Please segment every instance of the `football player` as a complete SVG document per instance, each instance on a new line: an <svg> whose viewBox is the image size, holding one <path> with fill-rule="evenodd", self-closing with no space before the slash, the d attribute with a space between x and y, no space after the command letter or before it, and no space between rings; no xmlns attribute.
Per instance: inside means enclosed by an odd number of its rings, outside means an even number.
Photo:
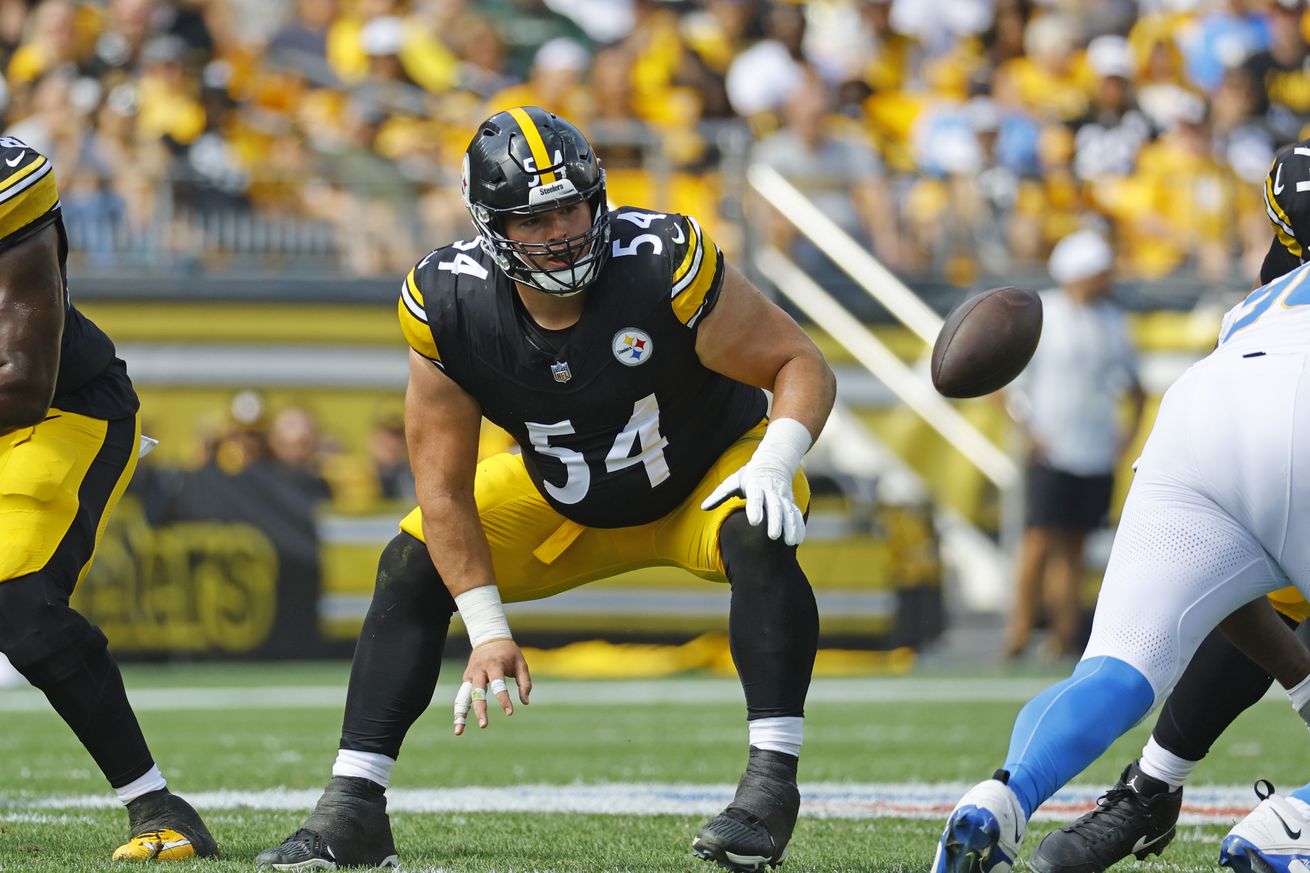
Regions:
<svg viewBox="0 0 1310 873"><path fill-rule="evenodd" d="M1162 708L1155 727L1139 759L1127 765L1117 784L1098 800L1097 807L1074 822L1046 836L1028 862L1039 873L1098 873L1132 854L1139 859L1161 852L1173 839L1181 805L1182 786L1219 737L1240 714L1264 696L1274 677L1239 651L1217 630L1205 639ZM1276 233L1261 268L1261 284L1266 284L1300 266L1307 250L1303 240L1310 240L1310 176L1310 144L1309 140L1281 150L1271 167L1264 188L1266 210ZM1293 587L1269 595L1275 608L1293 628L1310 616L1310 605Z"/></svg>
<svg viewBox="0 0 1310 873"><path fill-rule="evenodd" d="M381 555L374 594L355 653L340 746L329 783L305 826L256 861L280 869L396 862L384 794L403 739L432 697L451 615L458 609L473 647L454 706L454 734L462 735L469 712L485 729L490 701L513 714L506 679L515 679L520 703L527 704L532 681L501 604L552 595L638 566L671 565L731 586L729 637L747 701L749 758L733 802L695 836L694 853L736 870L758 870L782 861L800 807L796 776L804 705L818 639L816 599L796 560L810 492L799 463L828 416L836 391L832 372L805 333L733 268L694 217L606 204L605 173L586 138L568 121L534 106L497 113L479 125L464 157L462 191L479 236L428 253L403 282L397 311L411 349L405 424L420 503ZM510 432L521 450L475 463L481 416ZM763 388L774 393L771 414Z"/></svg>
<svg viewBox="0 0 1310 873"><path fill-rule="evenodd" d="M1115 538L1098 601L1090 641L1072 676L1030 700L1016 719L1004 768L966 793L949 816L932 865L935 873L1011 870L1031 813L1172 691L1204 638L1231 615L1237 622L1224 630L1245 640L1247 655L1258 655L1250 640L1266 639L1286 661L1259 660L1287 690L1294 708L1310 724L1310 654L1275 616L1265 597L1292 583L1304 597L1310 590L1310 540L1298 534L1310 515L1310 463L1305 435L1310 426L1310 382L1303 378L1310 327L1310 265L1304 265L1256 290L1225 315L1215 351L1187 371L1167 392L1139 462ZM1269 797L1225 839L1220 862L1239 870L1287 871L1310 862L1310 789L1307 785L1285 799ZM1271 839L1273 820L1284 821L1288 836Z"/></svg>
<svg viewBox="0 0 1310 873"><path fill-rule="evenodd" d="M103 634L68 604L75 587L87 572L108 519L136 468L140 435L137 396L110 339L70 303L66 279L67 243L53 170L47 158L15 138L0 137L0 650L32 685L40 689L84 745L128 811L130 839L112 854L116 860L177 860L217 854L217 846L194 809L170 791L148 749Z"/></svg>

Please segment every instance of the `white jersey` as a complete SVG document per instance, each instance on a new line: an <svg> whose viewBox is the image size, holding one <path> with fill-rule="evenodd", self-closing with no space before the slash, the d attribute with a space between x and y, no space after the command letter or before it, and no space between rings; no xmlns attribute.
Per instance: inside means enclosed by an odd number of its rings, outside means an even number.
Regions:
<svg viewBox="0 0 1310 873"><path fill-rule="evenodd" d="M1233 307L1224 316L1218 339L1218 348L1245 352L1295 348L1310 350L1310 262L1251 292L1243 302Z"/></svg>

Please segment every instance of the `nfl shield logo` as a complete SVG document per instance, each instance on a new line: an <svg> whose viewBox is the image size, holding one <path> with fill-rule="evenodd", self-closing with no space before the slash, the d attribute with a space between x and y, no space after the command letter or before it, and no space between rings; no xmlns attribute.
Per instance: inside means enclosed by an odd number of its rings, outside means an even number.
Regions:
<svg viewBox="0 0 1310 873"><path fill-rule="evenodd" d="M556 362L551 364L551 372L555 381L561 383L568 382L571 378L571 373L567 362Z"/></svg>

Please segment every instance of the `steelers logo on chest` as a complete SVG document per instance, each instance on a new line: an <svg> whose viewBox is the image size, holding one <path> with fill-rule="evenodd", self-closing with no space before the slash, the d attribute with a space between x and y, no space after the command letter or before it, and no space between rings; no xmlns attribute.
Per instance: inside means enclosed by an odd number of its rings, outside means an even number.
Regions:
<svg viewBox="0 0 1310 873"><path fill-rule="evenodd" d="M637 366L646 362L651 356L653 352L653 342L648 333L636 328L624 328L615 334L612 341L612 351L616 359L626 366Z"/></svg>

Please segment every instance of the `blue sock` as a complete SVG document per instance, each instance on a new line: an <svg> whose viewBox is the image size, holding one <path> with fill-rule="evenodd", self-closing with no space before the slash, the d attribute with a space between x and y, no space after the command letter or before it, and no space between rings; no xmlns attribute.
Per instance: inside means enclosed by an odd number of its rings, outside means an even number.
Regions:
<svg viewBox="0 0 1310 873"><path fill-rule="evenodd" d="M1308 784L1290 793L1292 794L1289 795L1309 804L1310 804L1310 784Z"/></svg>
<svg viewBox="0 0 1310 873"><path fill-rule="evenodd" d="M1149 712L1155 695L1145 676L1124 662L1106 655L1079 662L1072 676L1042 692L1023 707L1015 722L1005 767L1010 773L1009 785L1019 800L1026 817L1109 748L1113 742Z"/></svg>

